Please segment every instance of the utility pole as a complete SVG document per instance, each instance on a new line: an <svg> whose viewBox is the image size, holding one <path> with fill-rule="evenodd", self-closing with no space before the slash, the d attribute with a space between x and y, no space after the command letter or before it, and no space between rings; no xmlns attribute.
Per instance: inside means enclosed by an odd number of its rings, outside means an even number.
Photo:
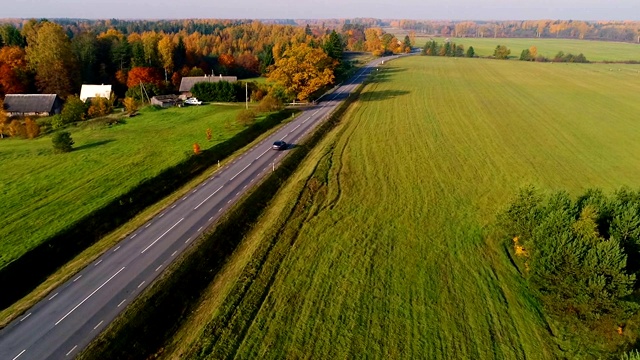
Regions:
<svg viewBox="0 0 640 360"><path fill-rule="evenodd" d="M245 82L245 87L246 103L246 108L248 111L248 83Z"/></svg>

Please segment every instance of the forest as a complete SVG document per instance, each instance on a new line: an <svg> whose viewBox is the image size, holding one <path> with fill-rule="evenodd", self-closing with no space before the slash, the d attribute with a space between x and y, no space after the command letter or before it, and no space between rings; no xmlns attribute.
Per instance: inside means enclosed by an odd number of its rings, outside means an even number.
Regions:
<svg viewBox="0 0 640 360"><path fill-rule="evenodd" d="M268 24L257 21L205 20L164 20L156 21L134 20L38 20L6 21L0 28L0 95L11 93L55 93L65 98L80 91L80 84L112 84L117 97L123 97L127 90L142 83L155 85L161 93L175 92L183 76L224 75L234 75L241 79L271 74L277 67L276 63L291 49L305 43L310 48L319 49L337 61L338 73L343 50L370 51L377 55L409 51L410 42L406 38L403 43L380 28L367 28L363 25L345 26L336 32L328 27Z"/></svg>

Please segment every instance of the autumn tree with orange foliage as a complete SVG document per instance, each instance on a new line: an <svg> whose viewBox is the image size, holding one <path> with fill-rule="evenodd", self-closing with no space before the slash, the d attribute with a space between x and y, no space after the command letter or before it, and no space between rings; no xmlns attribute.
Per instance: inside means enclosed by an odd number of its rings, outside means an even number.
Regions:
<svg viewBox="0 0 640 360"><path fill-rule="evenodd" d="M140 85L140 83L147 84L151 83L161 87L162 83L162 76L157 68L147 67L135 67L130 70L127 76L127 86L130 88Z"/></svg>
<svg viewBox="0 0 640 360"><path fill-rule="evenodd" d="M289 95L299 100L304 101L308 100L311 95L325 86L332 84L334 80L334 70L337 65L336 61L328 56L323 50L312 47L305 43L299 43L291 46L276 62L272 67L268 76L270 80L274 81L283 86Z"/></svg>
<svg viewBox="0 0 640 360"><path fill-rule="evenodd" d="M25 125L24 123L26 137L30 139L36 138L40 133L40 128L38 124L34 120L30 118L26 118L25 121Z"/></svg>

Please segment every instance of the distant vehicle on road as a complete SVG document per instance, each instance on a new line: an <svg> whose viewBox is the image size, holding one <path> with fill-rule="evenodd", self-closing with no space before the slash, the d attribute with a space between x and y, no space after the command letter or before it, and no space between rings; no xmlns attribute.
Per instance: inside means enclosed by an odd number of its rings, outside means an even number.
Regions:
<svg viewBox="0 0 640 360"><path fill-rule="evenodd" d="M196 98L192 97L184 101L184 104L189 105L201 105L202 103L202 101L200 101Z"/></svg>
<svg viewBox="0 0 640 360"><path fill-rule="evenodd" d="M275 141L272 146L272 149L277 150L284 150L288 148L288 144L285 142L281 140L277 140L279 141Z"/></svg>

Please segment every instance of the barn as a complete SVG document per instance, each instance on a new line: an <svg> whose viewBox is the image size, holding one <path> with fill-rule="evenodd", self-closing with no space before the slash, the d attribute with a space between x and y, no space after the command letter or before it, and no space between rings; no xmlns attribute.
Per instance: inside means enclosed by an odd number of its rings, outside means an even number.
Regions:
<svg viewBox="0 0 640 360"><path fill-rule="evenodd" d="M63 102L57 94L7 94L4 101L5 110L9 117L20 116L48 116L61 113L61 111Z"/></svg>

